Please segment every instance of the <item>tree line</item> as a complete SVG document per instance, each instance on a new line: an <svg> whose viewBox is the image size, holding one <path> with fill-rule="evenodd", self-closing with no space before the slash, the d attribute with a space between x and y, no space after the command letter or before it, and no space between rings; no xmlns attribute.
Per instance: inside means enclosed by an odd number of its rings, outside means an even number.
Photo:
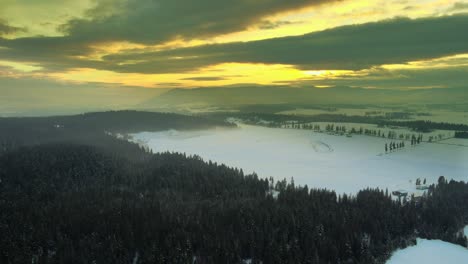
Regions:
<svg viewBox="0 0 468 264"><path fill-rule="evenodd" d="M296 120L300 124L316 122L352 123L369 124L375 124L381 127L404 127L419 133L427 133L436 130L468 131L468 125L464 124L459 124L444 122L436 122L425 120L412 120L398 121L382 117L368 116L361 116L341 114L329 114L307 115L290 115L282 114L260 113L236 113L228 112L226 113L216 113L206 114L206 116L222 120L230 117L239 119L247 123L261 125L260 120L267 121L269 127L281 127L287 124L292 120Z"/></svg>
<svg viewBox="0 0 468 264"><path fill-rule="evenodd" d="M468 138L468 131L458 131L456 132L455 133L455 138Z"/></svg>

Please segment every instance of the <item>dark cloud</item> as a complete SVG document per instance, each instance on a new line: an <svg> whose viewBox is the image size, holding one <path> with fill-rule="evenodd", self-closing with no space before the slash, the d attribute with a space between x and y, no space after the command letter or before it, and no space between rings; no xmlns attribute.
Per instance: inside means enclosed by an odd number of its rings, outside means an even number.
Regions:
<svg viewBox="0 0 468 264"><path fill-rule="evenodd" d="M464 2L457 2L448 10L451 11L456 11L467 10L468 8L468 3Z"/></svg>
<svg viewBox="0 0 468 264"><path fill-rule="evenodd" d="M435 58L468 52L468 35L465 30L468 26L468 14L417 19L400 18L365 24L345 26L298 36L277 38L258 41L207 45L154 52L126 52L106 56L99 60L78 59L78 56L88 54L92 50L81 45L79 41L72 36L62 37L35 37L10 40L0 38L0 46L8 49L0 49L0 57L11 60L39 62L46 70L62 70L68 68L85 67L118 72L147 73L176 73L192 71L207 66L222 63L256 63L293 65L298 68L307 70L322 69L349 69L353 70L364 69L379 65Z"/></svg>
<svg viewBox="0 0 468 264"><path fill-rule="evenodd" d="M80 59L80 56L84 56L91 53L92 49L88 46L84 46L68 37L32 37L13 39L5 39L0 37L0 59L28 63L32 62L39 63L43 69L43 71L61 71L72 68L78 68L82 67L95 68L104 67L101 62L97 61Z"/></svg>
<svg viewBox="0 0 468 264"><path fill-rule="evenodd" d="M274 29L283 26L287 25L298 24L302 22L281 21L275 21L263 20L265 21L261 21L258 26L259 29Z"/></svg>
<svg viewBox="0 0 468 264"><path fill-rule="evenodd" d="M4 35L8 35L13 34L19 32L23 32L27 30L25 28L12 26L7 23L7 21L0 19L0 36Z"/></svg>
<svg viewBox="0 0 468 264"><path fill-rule="evenodd" d="M183 78L179 80L184 80L201 81L219 81L227 79L223 77L210 76L208 77L199 77Z"/></svg>
<svg viewBox="0 0 468 264"><path fill-rule="evenodd" d="M45 58L71 57L76 56L85 55L92 51L92 49L83 46L76 42L74 42L72 38L68 37L29 37L13 39L4 39L0 38L0 46L2 46L9 49L11 53L2 55L12 58L16 57L20 59L25 58L28 60L41 60Z"/></svg>
<svg viewBox="0 0 468 264"><path fill-rule="evenodd" d="M174 82L159 82L156 84L160 87L180 87L181 85L180 83Z"/></svg>
<svg viewBox="0 0 468 264"><path fill-rule="evenodd" d="M106 68L110 66L100 61L80 60L76 57L86 55L93 52L89 45L114 41L126 41L134 43L156 44L176 39L198 39L241 30L245 29L254 24L263 22L265 16L282 12L339 0L264 0L260 1L242 0L235 1L217 0L199 0L195 1L177 0L98 0L96 6L86 12L86 17L81 19L73 19L59 28L66 34L62 37L47 37L39 36L9 40L0 38L0 47L8 47L8 52L0 52L2 58L18 61L35 61L47 64L46 68L51 70L78 67ZM15 28L4 25L4 31L12 32ZM0 22L0 37L2 26Z"/></svg>
<svg viewBox="0 0 468 264"><path fill-rule="evenodd" d="M265 16L329 2L334 2L340 0L263 0L259 1L245 0L199 0L195 1L179 0L119 0L113 1L101 0L96 7L87 12L88 16L82 19L74 19L62 26L62 30L68 35L84 41L129 41L137 43L153 44L175 39L198 39L243 30L257 23L261 23Z"/></svg>
<svg viewBox="0 0 468 264"><path fill-rule="evenodd" d="M270 39L258 41L209 45L147 53L135 53L111 55L104 57L104 61L108 63L109 69L121 72L140 72L151 73L188 71L209 65L229 62L248 63L285 64L293 65L301 69L348 69L355 70L368 68L376 65L396 63L402 63L415 60L428 59L468 52L468 35L465 31L468 26L468 15L456 15L442 17L411 20L405 18L401 18L359 25L345 26L299 36ZM118 64L127 61L142 61L134 64Z"/></svg>

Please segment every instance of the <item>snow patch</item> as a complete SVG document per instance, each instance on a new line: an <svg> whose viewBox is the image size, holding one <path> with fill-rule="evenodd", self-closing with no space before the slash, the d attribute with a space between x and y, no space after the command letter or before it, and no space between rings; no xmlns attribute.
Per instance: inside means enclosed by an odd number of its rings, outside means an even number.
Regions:
<svg viewBox="0 0 468 264"><path fill-rule="evenodd" d="M453 264L468 263L468 250L460 246L439 240L435 240L417 239L417 245L409 247L408 248L396 251L386 263L387 264L417 264L421 263L428 264Z"/></svg>

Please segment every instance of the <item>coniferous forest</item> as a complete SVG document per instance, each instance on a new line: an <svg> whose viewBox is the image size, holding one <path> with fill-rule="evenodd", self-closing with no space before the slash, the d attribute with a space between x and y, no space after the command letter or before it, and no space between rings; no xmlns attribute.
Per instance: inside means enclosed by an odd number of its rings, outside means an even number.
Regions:
<svg viewBox="0 0 468 264"><path fill-rule="evenodd" d="M125 112L110 112L67 117L41 118L0 118L0 263L244 263L384 263L394 250L415 244L417 237L442 240L467 246L466 238L459 232L468 222L468 184L439 178L438 184L431 185L426 196L403 201L393 200L387 190L367 189L351 196L337 194L331 190L310 189L306 186L296 186L293 180L276 182L245 174L240 170L179 153L152 153L133 143L114 137L108 133L202 128L233 125L208 119L168 114ZM146 118L135 119L135 115Z"/></svg>

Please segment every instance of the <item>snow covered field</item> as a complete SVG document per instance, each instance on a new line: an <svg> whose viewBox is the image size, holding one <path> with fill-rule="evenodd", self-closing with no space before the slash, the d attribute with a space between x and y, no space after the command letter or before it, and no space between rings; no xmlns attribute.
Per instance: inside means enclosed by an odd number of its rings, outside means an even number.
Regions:
<svg viewBox="0 0 468 264"><path fill-rule="evenodd" d="M416 264L420 263L429 264L455 264L468 263L468 250L460 246L438 240L432 240L418 239L416 246L409 247L405 249L396 251L386 263L387 264Z"/></svg>
<svg viewBox="0 0 468 264"><path fill-rule="evenodd" d="M441 144L425 143L415 147L407 147L403 150L389 154L384 154L384 145L388 140L380 138L355 135L351 138L317 133L307 130L281 129L242 125L237 129L219 129L182 132L173 130L154 133L145 132L132 135L134 141L143 142L156 152L165 151L173 151L199 155L206 160L210 160L230 166L242 168L246 173L255 172L262 177L272 176L277 180L294 178L296 184L332 189L340 193L353 193L365 187L374 187L387 188L390 190L402 189L416 192L414 183L416 178L427 179L428 183L436 182L439 176L444 175L447 179L468 180L468 147ZM468 140L452 139L451 144L458 140L465 145Z"/></svg>

